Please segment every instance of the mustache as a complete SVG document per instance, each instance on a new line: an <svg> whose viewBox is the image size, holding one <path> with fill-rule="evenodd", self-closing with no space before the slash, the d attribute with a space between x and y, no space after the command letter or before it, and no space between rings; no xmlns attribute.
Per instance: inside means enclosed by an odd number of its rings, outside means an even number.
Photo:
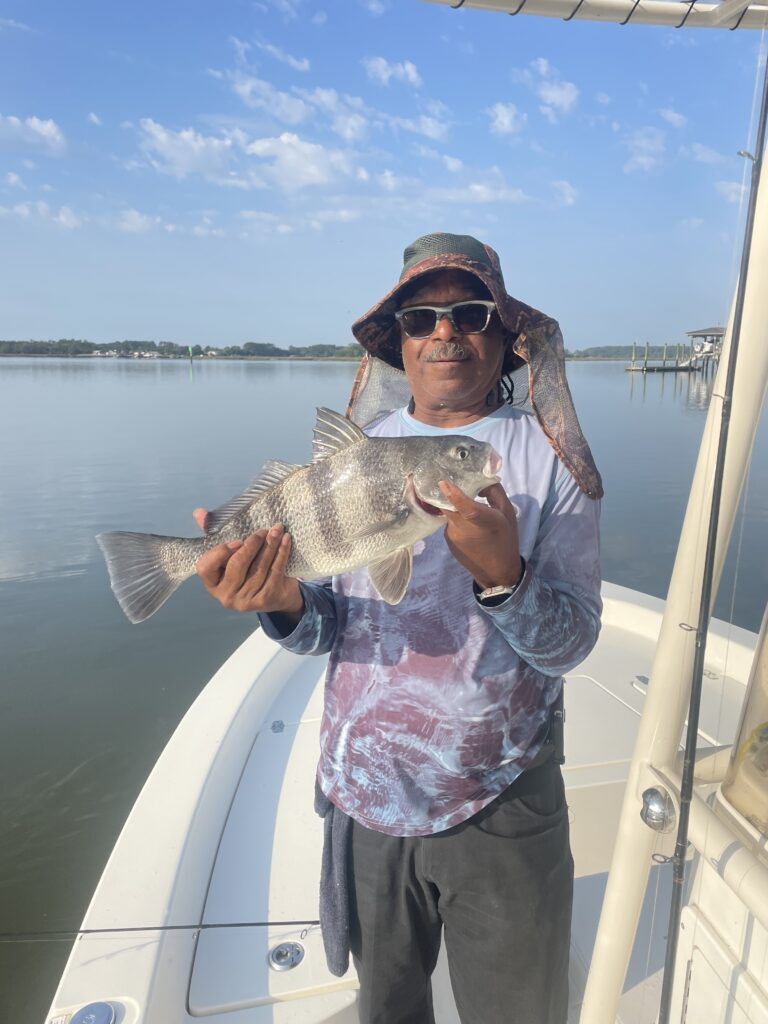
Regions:
<svg viewBox="0 0 768 1024"><path fill-rule="evenodd" d="M445 342L438 342L423 359L424 362L442 361L451 360L465 360L469 358L469 355L464 347L460 343L451 341Z"/></svg>

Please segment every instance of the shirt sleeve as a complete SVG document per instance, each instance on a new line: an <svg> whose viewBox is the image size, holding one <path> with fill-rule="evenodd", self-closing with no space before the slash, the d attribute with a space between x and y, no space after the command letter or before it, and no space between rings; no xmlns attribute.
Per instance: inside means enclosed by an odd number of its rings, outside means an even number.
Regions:
<svg viewBox="0 0 768 1024"><path fill-rule="evenodd" d="M534 550L526 560L526 569L519 586L507 600L492 608L480 605L518 655L533 668L545 675L557 677L574 668L590 653L599 635L602 606L600 595L599 523L600 502L585 496L563 465L559 464L542 513Z"/></svg>
<svg viewBox="0 0 768 1024"><path fill-rule="evenodd" d="M337 625L336 607L330 581L310 583L300 581L300 587L304 600L305 610L294 630L287 635L280 630L274 616L267 614L258 614L261 626L266 635L277 642L285 649L294 653L304 655L318 655L329 653L335 640Z"/></svg>

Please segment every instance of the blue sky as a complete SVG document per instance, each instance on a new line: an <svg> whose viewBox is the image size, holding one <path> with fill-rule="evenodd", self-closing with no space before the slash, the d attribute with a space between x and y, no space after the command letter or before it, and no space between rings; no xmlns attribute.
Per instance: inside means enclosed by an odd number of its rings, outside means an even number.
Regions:
<svg viewBox="0 0 768 1024"><path fill-rule="evenodd" d="M760 33L633 28L502 15L404 0L179 0L63 4L58 0L0 2L0 338L158 339L205 345L268 341L278 344L349 343L349 325L395 282L405 244L429 230L469 232L492 244L500 253L509 291L561 320L567 347L683 340L684 331L724 321L734 281L744 162L735 152L747 146Z"/></svg>

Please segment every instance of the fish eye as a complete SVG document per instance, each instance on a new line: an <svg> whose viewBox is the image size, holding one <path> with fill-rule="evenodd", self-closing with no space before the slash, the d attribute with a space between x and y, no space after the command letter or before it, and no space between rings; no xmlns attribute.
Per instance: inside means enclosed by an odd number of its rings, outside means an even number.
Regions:
<svg viewBox="0 0 768 1024"><path fill-rule="evenodd" d="M465 460L469 455L469 450L464 447L460 446L455 449L455 453L457 457L461 460Z"/></svg>

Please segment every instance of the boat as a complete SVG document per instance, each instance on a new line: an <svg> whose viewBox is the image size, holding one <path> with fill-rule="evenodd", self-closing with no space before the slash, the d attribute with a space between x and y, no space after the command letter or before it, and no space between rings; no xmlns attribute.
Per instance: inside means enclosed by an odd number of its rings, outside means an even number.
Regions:
<svg viewBox="0 0 768 1024"><path fill-rule="evenodd" d="M768 618L758 635L709 618L768 383L768 294L762 285L768 268L768 186L760 187L768 96L768 76L753 166L753 184L742 265L666 602L605 582L603 628L597 648L566 680L566 783L576 875L573 923L569 1024L667 1024L766 1024L768 1017ZM256 631L236 650L205 687L166 746L128 817L96 889L46 1019L47 1024L172 1024L204 1020L238 1024L354 1024L358 1021L355 972L337 978L327 970L318 916L317 892L323 825L313 812L313 785L323 693L324 659L292 656ZM741 0L717 4L660 0L461 0L453 5L517 14L687 27L758 28L768 25L768 8ZM459 1022L443 958L433 979L438 1024Z"/></svg>

